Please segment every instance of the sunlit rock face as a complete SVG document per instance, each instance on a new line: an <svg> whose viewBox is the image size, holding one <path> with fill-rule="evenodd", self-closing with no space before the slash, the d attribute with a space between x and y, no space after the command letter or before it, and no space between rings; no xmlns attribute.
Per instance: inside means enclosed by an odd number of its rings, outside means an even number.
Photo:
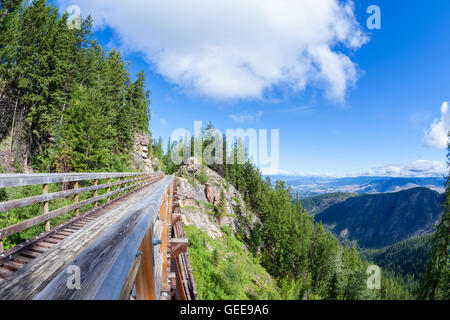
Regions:
<svg viewBox="0 0 450 320"><path fill-rule="evenodd" d="M247 207L240 193L231 184L227 184L225 180L214 171L205 166L203 170L207 178L207 182L203 184L199 182L198 177L202 169L202 165L197 159L192 157L187 160L185 165L181 166L176 174L178 181L178 198L182 215L186 224L192 224L196 227L205 230L210 237L215 238L222 235L221 227L228 226L236 233L240 226L244 233L248 234L253 226L257 219ZM221 201L225 201L225 209L226 213L220 220L215 216L214 211ZM224 199L220 198L223 190Z"/></svg>

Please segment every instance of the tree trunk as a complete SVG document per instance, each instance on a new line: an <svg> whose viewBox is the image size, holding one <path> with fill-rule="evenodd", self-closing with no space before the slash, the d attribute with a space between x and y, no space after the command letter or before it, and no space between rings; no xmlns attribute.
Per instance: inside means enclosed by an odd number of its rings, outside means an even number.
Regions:
<svg viewBox="0 0 450 320"><path fill-rule="evenodd" d="M0 100L3 96L3 93L6 86L7 80L6 78L4 82L4 83L0 91ZM2 84L3 80L3 74L0 78L0 84Z"/></svg>
<svg viewBox="0 0 450 320"><path fill-rule="evenodd" d="M13 119L11 130L11 134L10 147L10 152L12 152L13 144L14 129L15 125L16 112L19 98L19 96L18 96L15 103Z"/></svg>
<svg viewBox="0 0 450 320"><path fill-rule="evenodd" d="M64 114L66 106L66 103L64 103L62 110L60 121L60 129L61 127L63 122Z"/></svg>

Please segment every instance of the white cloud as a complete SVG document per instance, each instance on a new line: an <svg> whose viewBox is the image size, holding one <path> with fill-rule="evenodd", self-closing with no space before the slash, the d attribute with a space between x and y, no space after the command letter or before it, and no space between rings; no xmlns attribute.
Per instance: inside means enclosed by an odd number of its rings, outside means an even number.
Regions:
<svg viewBox="0 0 450 320"><path fill-rule="evenodd" d="M284 170L280 169L276 169L269 167L265 167L267 168L260 168L262 174L265 175L291 175L291 172L289 171Z"/></svg>
<svg viewBox="0 0 450 320"><path fill-rule="evenodd" d="M381 176L404 177L442 177L448 174L447 166L445 163L438 161L422 160L418 160L411 163L404 165L389 165L372 168L361 174L358 174L358 176Z"/></svg>
<svg viewBox="0 0 450 320"><path fill-rule="evenodd" d="M449 142L448 137L448 133L450 130L450 114L448 102L444 102L441 107L441 115L440 119L434 119L431 125L429 130L424 130L424 146L431 147L443 149L447 148L448 142Z"/></svg>
<svg viewBox="0 0 450 320"><path fill-rule="evenodd" d="M167 123L167 122L165 118L160 118L161 123L164 125L168 124Z"/></svg>
<svg viewBox="0 0 450 320"><path fill-rule="evenodd" d="M356 50L369 40L354 17L353 1L344 2L336 0L230 0L226 1L184 0L161 1L151 0L56 0L63 10L73 3L79 6L84 17L91 13L94 19L96 28L110 27L117 32L122 43L122 49L143 53L155 70L169 81L188 92L216 99L233 99L262 98L276 85L286 85L293 91L302 91L309 85L322 87L330 99L343 101L348 87L357 81L357 68L350 58L336 48Z"/></svg>
<svg viewBox="0 0 450 320"><path fill-rule="evenodd" d="M289 108L281 111L281 112L290 114L295 115L309 115L314 113L314 109L310 106L299 106L297 107Z"/></svg>
<svg viewBox="0 0 450 320"><path fill-rule="evenodd" d="M252 123L258 121L263 115L264 114L263 111L259 110L256 114L251 114L247 112L245 112L241 114L231 114L229 117L233 120L238 123L247 123L245 122Z"/></svg>
<svg viewBox="0 0 450 320"><path fill-rule="evenodd" d="M263 174L268 175L281 175L296 176L311 177L334 178L350 177L369 176L403 177L437 177L441 178L448 175L448 170L447 166L444 162L425 160L417 160L407 164L398 164L381 166L369 169L363 172L351 173L345 175L341 175L333 173L323 173L309 172L309 173L297 171L276 170L262 169Z"/></svg>

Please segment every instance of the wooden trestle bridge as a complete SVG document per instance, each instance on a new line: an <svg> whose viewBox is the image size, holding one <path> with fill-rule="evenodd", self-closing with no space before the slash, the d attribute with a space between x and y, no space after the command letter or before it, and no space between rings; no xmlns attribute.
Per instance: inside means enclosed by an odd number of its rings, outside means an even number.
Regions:
<svg viewBox="0 0 450 320"><path fill-rule="evenodd" d="M19 190L38 190L39 194L24 198L0 202L0 283L0 299L81 300L85 299L130 300L198 300L188 250L188 240L183 229L177 197L177 183L175 178L161 173L82 173L78 174L0 174L0 188ZM11 213L17 214L29 206L39 213L31 218L14 224L10 221ZM11 248L7 245L14 237L25 241ZM23 239L27 229L33 237Z"/></svg>

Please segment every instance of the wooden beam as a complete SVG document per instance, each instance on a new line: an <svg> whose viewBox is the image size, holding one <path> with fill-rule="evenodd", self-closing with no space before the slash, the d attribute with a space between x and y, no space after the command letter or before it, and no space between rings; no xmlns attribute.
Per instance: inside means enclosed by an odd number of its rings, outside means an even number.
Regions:
<svg viewBox="0 0 450 320"><path fill-rule="evenodd" d="M152 232L152 228L150 227L145 235L143 240L139 249L143 254L142 261L135 280L136 292L136 300L156 300L154 277L153 253Z"/></svg>
<svg viewBox="0 0 450 320"><path fill-rule="evenodd" d="M90 180L99 179L116 178L130 176L136 177L145 175L160 176L164 176L164 173L160 172L145 173L143 172L122 172L120 173L54 173L50 174L46 173L20 174L0 174L0 188L18 187L56 183L65 182L83 181Z"/></svg>
<svg viewBox="0 0 450 320"><path fill-rule="evenodd" d="M171 246L170 259L173 259L183 252L187 250L188 246L188 239L184 238L175 238L171 239Z"/></svg>
<svg viewBox="0 0 450 320"><path fill-rule="evenodd" d="M143 252L139 251L136 256L133 263L132 267L130 269L124 284L122 288L122 291L120 295L119 300L129 300L130 298L132 289L135 282L136 277L140 267L142 260Z"/></svg>

